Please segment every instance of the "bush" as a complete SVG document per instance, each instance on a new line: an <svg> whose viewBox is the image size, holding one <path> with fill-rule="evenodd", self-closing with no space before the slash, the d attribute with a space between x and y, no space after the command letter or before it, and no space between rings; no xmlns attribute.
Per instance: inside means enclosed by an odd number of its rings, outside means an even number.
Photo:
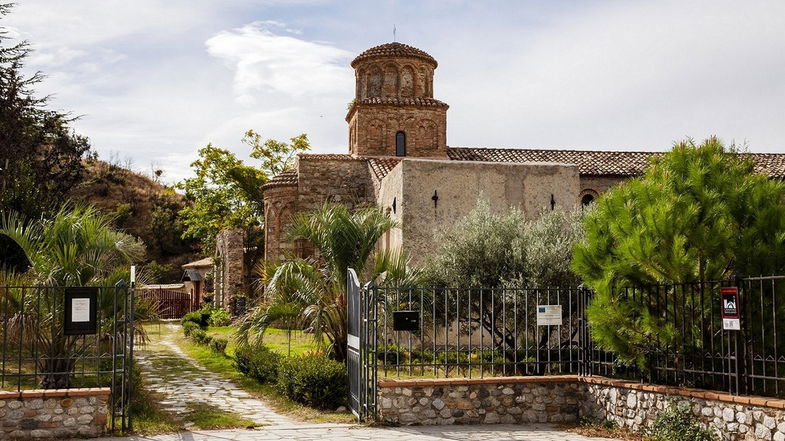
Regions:
<svg viewBox="0 0 785 441"><path fill-rule="evenodd" d="M282 356L272 351L264 346L252 346L244 345L236 347L235 354L235 368L244 375L254 379L260 383L272 383L277 380L278 372L278 367L281 360Z"/></svg>
<svg viewBox="0 0 785 441"><path fill-rule="evenodd" d="M228 326L231 322L231 317L229 313L226 309L222 308L215 308L211 310L208 322L210 327L211 326L217 327L222 326Z"/></svg>
<svg viewBox="0 0 785 441"><path fill-rule="evenodd" d="M294 401L318 408L334 408L345 404L348 393L348 376L344 365L340 363L322 356L315 355L313 356L291 357L284 358L279 365L277 388L284 395Z"/></svg>
<svg viewBox="0 0 785 441"><path fill-rule="evenodd" d="M192 322L198 325L200 328L205 329L208 327L210 315L209 309L203 308L202 309L185 314L181 319L181 324L184 324L188 322Z"/></svg>
<svg viewBox="0 0 785 441"><path fill-rule="evenodd" d="M212 339L212 337L207 334L204 330L200 329L194 329L191 333L190 338L194 341L199 344L205 345L209 344Z"/></svg>
<svg viewBox="0 0 785 441"><path fill-rule="evenodd" d="M193 331L195 330L199 330L201 329L198 324L191 321L187 321L183 323L182 324L183 332L186 337L190 337Z"/></svg>
<svg viewBox="0 0 785 441"><path fill-rule="evenodd" d="M720 441L715 433L710 430L701 428L695 416L694 416L690 405L680 405L673 403L668 409L658 415L653 425L645 431L651 441L681 441L685 440L696 441Z"/></svg>
<svg viewBox="0 0 785 441"><path fill-rule="evenodd" d="M220 354L224 354L226 348L228 344L228 340L223 338L212 338L209 344L210 349Z"/></svg>

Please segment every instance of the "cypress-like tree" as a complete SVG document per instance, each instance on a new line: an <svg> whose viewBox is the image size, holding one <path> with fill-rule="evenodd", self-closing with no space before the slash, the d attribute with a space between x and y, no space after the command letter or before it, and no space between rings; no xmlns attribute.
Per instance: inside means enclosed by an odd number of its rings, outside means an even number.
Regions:
<svg viewBox="0 0 785 441"><path fill-rule="evenodd" d="M624 288L659 283L696 282L705 302L715 302L714 293L705 289L705 283L738 275L768 274L782 272L785 262L785 183L754 173L754 165L746 155L724 147L717 138L709 138L698 146L691 140L679 143L668 153L654 159L643 177L629 181L611 190L598 200L596 208L585 219L586 239L575 248L573 268L597 294L588 311L594 339L604 348L615 351L623 361L635 363L646 371L648 352L664 348L675 348L689 343L682 333L687 332L674 325L674 315L683 314L683 308L671 305L670 320L664 319L661 306L665 302L695 294L664 289L635 300L623 297Z"/></svg>

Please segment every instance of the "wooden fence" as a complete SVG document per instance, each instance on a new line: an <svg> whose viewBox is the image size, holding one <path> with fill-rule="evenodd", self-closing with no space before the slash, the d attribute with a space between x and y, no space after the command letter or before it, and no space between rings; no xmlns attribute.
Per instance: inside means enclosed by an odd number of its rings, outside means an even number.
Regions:
<svg viewBox="0 0 785 441"><path fill-rule="evenodd" d="M163 289L146 289L142 288L139 293L139 298L152 301L157 304L160 318L165 319L178 319L187 313L192 311L191 295L185 292Z"/></svg>

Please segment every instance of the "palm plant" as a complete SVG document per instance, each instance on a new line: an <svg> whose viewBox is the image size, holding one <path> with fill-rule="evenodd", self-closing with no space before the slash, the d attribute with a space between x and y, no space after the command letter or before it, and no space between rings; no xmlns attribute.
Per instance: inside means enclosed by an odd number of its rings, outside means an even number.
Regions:
<svg viewBox="0 0 785 441"><path fill-rule="evenodd" d="M294 219L289 234L289 239L302 238L309 240L319 252L319 257L307 259L295 258L276 264L263 264L256 269L266 284L266 300L251 310L242 321L237 333L241 343L260 342L265 329L280 320L298 317L313 333L317 344L324 345L330 356L339 361L345 360L347 333L346 304L346 286L347 268L353 268L365 280L375 280L385 275L388 284L409 283L416 278L418 273L406 270L406 259L402 253L387 250L374 253L378 240L397 224L377 207L364 207L353 211L341 204L327 203L312 212L301 214Z"/></svg>
<svg viewBox="0 0 785 441"><path fill-rule="evenodd" d="M41 354L38 360L39 368L43 373L42 388L64 388L69 386L72 372L79 354L88 350L88 345L78 336L63 335L62 311L63 305L61 287L74 286L100 286L112 280L118 267L143 256L144 247L132 237L111 229L110 220L89 207L63 207L49 219L27 220L15 213L0 214L0 234L8 237L18 245L30 263L30 268L23 276L27 282L43 288L30 290L6 289L4 296L15 301L6 300L6 307L13 305L5 313L10 316L6 333L13 333L13 327L18 326L20 338L27 338ZM97 303L103 311L102 315L115 320L111 308L113 295L113 290L98 290L102 294ZM22 329L36 329L35 333L23 334Z"/></svg>

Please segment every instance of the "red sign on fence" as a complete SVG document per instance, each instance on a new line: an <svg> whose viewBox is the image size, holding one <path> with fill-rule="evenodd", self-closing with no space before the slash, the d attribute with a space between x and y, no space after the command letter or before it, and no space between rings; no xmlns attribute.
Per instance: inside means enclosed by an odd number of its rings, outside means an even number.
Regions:
<svg viewBox="0 0 785 441"><path fill-rule="evenodd" d="M738 288L736 287L720 287L721 307L721 314L723 322L723 330L740 330L740 302Z"/></svg>

